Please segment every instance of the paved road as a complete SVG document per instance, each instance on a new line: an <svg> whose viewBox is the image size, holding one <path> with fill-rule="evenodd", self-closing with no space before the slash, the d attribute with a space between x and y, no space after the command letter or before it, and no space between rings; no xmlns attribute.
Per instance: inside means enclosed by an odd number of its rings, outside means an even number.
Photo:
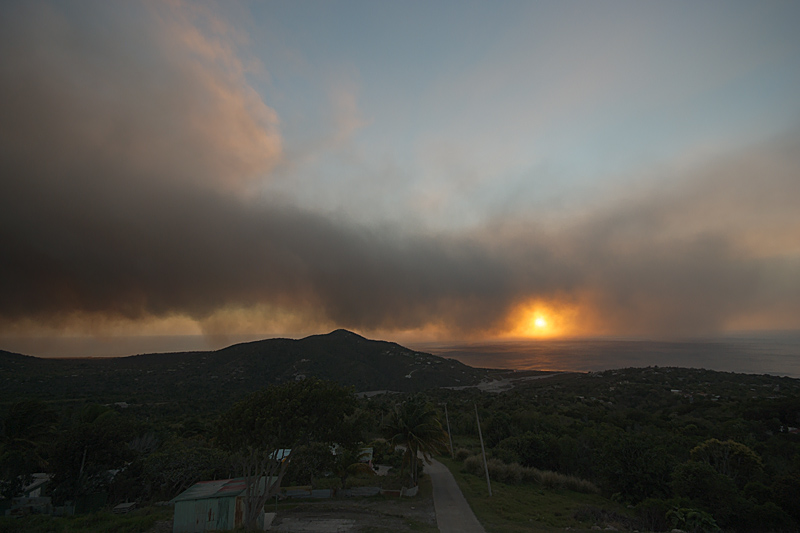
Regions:
<svg viewBox="0 0 800 533"><path fill-rule="evenodd" d="M450 471L440 462L433 460L431 465L425 465L425 471L430 475L433 487L434 506L436 514L437 525L441 533L486 533L484 528L478 521L468 504Z"/></svg>

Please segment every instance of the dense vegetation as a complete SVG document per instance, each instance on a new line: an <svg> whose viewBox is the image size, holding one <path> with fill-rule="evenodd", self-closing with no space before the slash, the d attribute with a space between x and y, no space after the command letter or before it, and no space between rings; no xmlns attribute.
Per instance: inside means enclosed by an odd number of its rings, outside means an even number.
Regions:
<svg viewBox="0 0 800 533"><path fill-rule="evenodd" d="M283 483L333 487L351 483L360 444L373 445L376 463L389 463L413 476L419 468L381 438L409 439L397 417L404 405L423 422L437 424L429 409L438 408L438 423L449 423L463 475L476 479L481 473L475 409L479 412L493 479L507 487L551 487L600 506L583 512L628 514L630 529L668 530L675 526L687 530L788 531L800 528L800 400L800 380L762 375L748 375L673 368L643 368L584 374L560 374L519 384L515 389L497 393L468 389L434 388L423 393L387 394L360 398L333 387L343 418L336 418L336 440L348 445L337 462L330 459L328 444L335 432L314 438L294 418L314 419L314 409L283 408L269 424L283 418L292 429L296 451ZM197 392L182 396L191 386L169 386L155 393L127 396L148 372L144 361L136 372L116 373L110 383L126 393L111 394L102 382L79 396L56 388L47 393L32 386L12 400L7 393L2 409L0 468L3 495L15 495L33 472L48 472L54 477L47 490L56 506L72 500L78 508L125 501L156 502L172 498L198 480L241 476L241 438L250 427L243 413L263 412L267 407L250 408L273 393L230 390L245 364L231 357L229 375L195 381L193 387L209 397L198 400ZM39 381L34 374L12 374L6 374L31 385ZM433 365L409 350L412 358L421 358L420 372ZM282 373L294 384L299 379L296 371ZM97 367L88 366L90 376L98 380ZM315 420L312 425L320 431L325 421ZM514 488L504 488L502 494L514 494ZM450 420L442 415L445 402ZM598 502L609 502L606 510Z"/></svg>
<svg viewBox="0 0 800 533"><path fill-rule="evenodd" d="M481 415L484 437L491 457L503 463L575 476L593 483L608 497L636 508L648 529L663 530L676 525L684 529L713 530L713 526L740 531L797 530L800 519L800 438L796 432L800 422L800 382L796 379L671 368L648 368L565 375L536 381L501 394L441 390L430 393L441 403L447 402L452 433L468 437L476 434L475 403ZM478 452L473 439L471 453Z"/></svg>

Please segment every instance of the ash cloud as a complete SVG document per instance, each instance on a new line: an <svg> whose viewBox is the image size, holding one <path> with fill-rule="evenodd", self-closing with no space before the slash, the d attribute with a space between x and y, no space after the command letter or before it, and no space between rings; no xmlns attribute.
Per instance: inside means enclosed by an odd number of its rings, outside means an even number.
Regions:
<svg viewBox="0 0 800 533"><path fill-rule="evenodd" d="M576 215L555 228L543 229L535 215L507 220L500 214L479 231L425 233L379 223L369 226L250 195L249 184L268 177L283 155L277 116L248 86L235 50L222 37L204 34L179 11L134 8L125 26L97 5L91 17L62 12L44 3L7 6L0 27L0 162L0 330L12 331L23 321L47 324L77 313L139 320L180 315L203 321L220 309L266 305L292 310L308 319L361 330L403 330L435 325L457 335L478 335L501 331L513 306L534 298L583 306L582 332L661 335L711 334L736 324L800 327L800 214L800 137L797 132L679 175L667 185L611 197L602 207Z"/></svg>

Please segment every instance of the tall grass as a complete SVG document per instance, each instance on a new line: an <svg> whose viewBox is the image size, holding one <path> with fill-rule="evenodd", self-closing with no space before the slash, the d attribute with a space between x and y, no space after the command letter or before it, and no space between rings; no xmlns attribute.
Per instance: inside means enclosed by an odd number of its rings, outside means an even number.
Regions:
<svg viewBox="0 0 800 533"><path fill-rule="evenodd" d="M592 482L570 475L566 475L551 471L542 471L534 468L521 466L517 463L507 464L493 457L487 463L490 478L508 484L519 484L523 483L538 484L551 489L564 489L587 494L595 494L601 492ZM484 467L482 457L477 454L464 459L464 468L467 472L479 476L484 476Z"/></svg>

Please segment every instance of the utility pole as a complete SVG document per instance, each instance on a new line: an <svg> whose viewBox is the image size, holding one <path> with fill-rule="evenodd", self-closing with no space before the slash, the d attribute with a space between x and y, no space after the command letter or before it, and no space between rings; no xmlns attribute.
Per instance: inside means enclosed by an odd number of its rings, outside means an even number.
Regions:
<svg viewBox="0 0 800 533"><path fill-rule="evenodd" d="M76 480L74 497L73 502L73 515L76 514L77 506L78 494L82 484L82 480L86 457L88 449L88 444L84 449L83 455L79 472L78 479Z"/></svg>
<svg viewBox="0 0 800 533"><path fill-rule="evenodd" d="M446 419L447 427L447 431L449 438L451 457L452 458L454 458L454 452L453 448L452 435L450 429L449 418L447 409L447 405L446 403L444 404L445 410Z"/></svg>
<svg viewBox="0 0 800 533"><path fill-rule="evenodd" d="M488 468L488 464L486 458L484 443L482 438L482 434L479 416L478 414L477 405L474 403L478 428L480 442L481 444L482 453L486 477L489 496L491 497L492 493L489 475Z"/></svg>

